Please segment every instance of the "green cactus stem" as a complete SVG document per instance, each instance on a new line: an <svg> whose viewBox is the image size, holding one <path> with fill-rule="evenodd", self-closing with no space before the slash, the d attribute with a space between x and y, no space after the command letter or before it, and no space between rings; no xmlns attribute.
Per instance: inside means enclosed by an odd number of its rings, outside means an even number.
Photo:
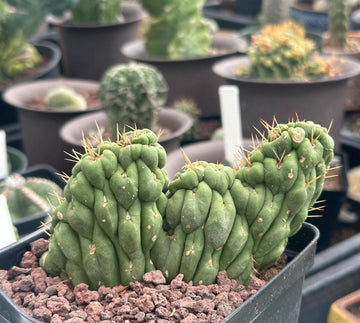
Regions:
<svg viewBox="0 0 360 323"><path fill-rule="evenodd" d="M266 1L262 1L261 16L261 21L262 25L275 24L280 24L285 22L289 20L290 14L290 6L291 0L264 0Z"/></svg>
<svg viewBox="0 0 360 323"><path fill-rule="evenodd" d="M131 62L133 63L121 64L114 66L107 70L101 80L98 95L102 106L109 119L112 130L112 134L116 137L118 124L121 128L126 125L135 126L138 128L147 128L151 129L157 122L160 108L163 107L167 99L168 87L166 81L160 71L154 67L146 64Z"/></svg>
<svg viewBox="0 0 360 323"><path fill-rule="evenodd" d="M19 174L15 173L4 180L0 182L0 194L3 194L6 198L11 218L14 221L22 218L28 216L51 211L51 207L59 204L59 199L63 192L61 188L56 184L48 179L36 177L24 177Z"/></svg>
<svg viewBox="0 0 360 323"><path fill-rule="evenodd" d="M44 102L47 108L63 109L74 110L86 110L87 106L86 100L82 95L78 93L73 89L67 86L59 86L52 89L46 94Z"/></svg>
<svg viewBox="0 0 360 323"><path fill-rule="evenodd" d="M331 0L329 8L329 33L330 35L329 44L331 47L343 49L347 47L347 35L349 28L349 16L350 12L349 7L346 0Z"/></svg>
<svg viewBox="0 0 360 323"><path fill-rule="evenodd" d="M199 161L191 163L189 159L170 183L166 194L162 193L168 182L167 173L162 169L166 160L165 150L158 144L156 135L147 129L130 131L122 134L115 143L99 140L99 146L94 148L85 140L86 153L82 156L74 155L79 159L65 188L65 200L55 211L50 230L49 250L41 257L41 265L49 274L71 279L74 284L86 283L93 289L101 285L112 286L119 284L127 285L132 281L140 280L145 272L155 269L161 270L168 282L181 272L184 276L184 280L206 285L214 283L218 272L226 269L229 278L246 285L255 273L274 264L284 251L289 237L299 230L322 190L326 173L333 156L334 143L326 128L314 123L296 120L285 124L264 125L268 132L267 137L259 132L262 137L254 151L244 154L236 170L227 166Z"/></svg>
<svg viewBox="0 0 360 323"><path fill-rule="evenodd" d="M202 8L205 0L162 0L158 1L150 0L142 0L143 7L147 10L151 17L145 32L144 31L145 44L148 55L152 57L164 57L173 58L194 57L207 55L210 53L211 37L211 27L202 14Z"/></svg>

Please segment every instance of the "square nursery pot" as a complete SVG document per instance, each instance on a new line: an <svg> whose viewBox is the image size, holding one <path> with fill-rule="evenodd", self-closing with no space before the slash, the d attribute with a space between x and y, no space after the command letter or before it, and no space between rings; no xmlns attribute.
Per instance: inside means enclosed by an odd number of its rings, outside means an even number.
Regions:
<svg viewBox="0 0 360 323"><path fill-rule="evenodd" d="M260 323L265 322L297 322L300 308L302 287L305 274L312 265L316 247L316 242L319 236L319 231L312 224L304 223L300 231L294 236L290 238L285 252L288 256L289 262L284 268L263 287L233 312L224 319L223 322L256 322ZM24 252L30 250L29 243L39 238L45 238L46 236L40 229L38 231L0 250L0 257L1 269L8 269L15 265L19 265ZM28 316L0 289L0 320L7 322L20 322L25 323L38 321Z"/></svg>
<svg viewBox="0 0 360 323"><path fill-rule="evenodd" d="M360 290L357 291L345 296L334 302L331 306L329 313L328 319L327 323L335 323L339 322L348 323L360 323Z"/></svg>
<svg viewBox="0 0 360 323"><path fill-rule="evenodd" d="M35 177L44 178L50 180L56 184L63 189L65 185L64 180L60 176L56 174L56 170L52 166L45 164L39 164L30 167L19 173L25 177ZM20 237L26 235L35 231L41 226L41 222L46 222L44 221L48 215L47 211L29 216L13 221L13 223L16 227L18 231Z"/></svg>
<svg viewBox="0 0 360 323"><path fill-rule="evenodd" d="M315 255L314 261L314 265L306 275L303 288L300 314L298 323L319 322L326 322L331 304L340 298L360 288L360 234L356 234L355 236L336 244Z"/></svg>

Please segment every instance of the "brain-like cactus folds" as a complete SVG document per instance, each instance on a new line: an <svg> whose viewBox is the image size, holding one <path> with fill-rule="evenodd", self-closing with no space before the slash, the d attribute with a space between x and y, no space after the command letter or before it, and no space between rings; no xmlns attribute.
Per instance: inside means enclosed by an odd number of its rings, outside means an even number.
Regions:
<svg viewBox="0 0 360 323"><path fill-rule="evenodd" d="M334 144L326 129L311 122L296 121L274 126L264 123L269 133L253 151L242 157L243 164L235 169L222 165L199 161L192 163L188 161L169 184L167 194L162 193L168 182L166 172L162 169L166 159L165 151L157 142L155 134L148 130L136 130L123 134L116 143L99 141L98 148L88 147L88 151L76 164L65 188L65 200L56 210L52 223L49 250L41 259L41 265L50 274L61 274L72 279L75 284L85 282L93 289L102 284L112 286L141 279L144 272L160 268L169 282L179 273L183 273L185 281L192 281L196 284L214 284L218 272L225 269L230 278L247 285L254 272L271 266L283 253L289 237L299 230L310 209L320 195L327 170L332 159Z"/></svg>

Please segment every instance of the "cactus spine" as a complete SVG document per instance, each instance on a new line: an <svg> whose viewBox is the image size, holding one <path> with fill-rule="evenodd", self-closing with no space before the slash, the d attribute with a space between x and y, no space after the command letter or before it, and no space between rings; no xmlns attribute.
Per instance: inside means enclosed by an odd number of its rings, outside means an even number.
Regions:
<svg viewBox="0 0 360 323"><path fill-rule="evenodd" d="M100 140L97 148L86 146L88 151L76 164L65 188L65 201L56 209L50 230L51 234L49 249L41 258L41 266L50 274L71 278L74 284L85 282L93 289L102 284L113 286L119 283L125 285L132 281L141 279L143 272L154 269L160 269L168 281L183 272L185 281L192 281L196 284L214 284L218 271L226 270L230 278L247 285L256 270L261 270L273 264L283 253L289 237L299 230L310 209L320 195L327 170L332 159L334 144L326 129L311 122L294 121L289 123L271 126L263 122L269 133L256 148L242 159L243 164L236 169L227 166L199 161L192 163L188 160L170 183L167 194L162 193L168 182L166 171L162 169L166 159L165 151L156 141L156 136L150 130L137 130L122 134L116 144Z"/></svg>
<svg viewBox="0 0 360 323"><path fill-rule="evenodd" d="M126 125L135 126L139 128L151 128L157 123L159 110L165 103L167 99L168 86L160 71L150 65L138 63L129 63L127 64L120 64L112 67L106 71L100 83L99 92L99 100L107 115L111 125L113 135L116 137L118 124L121 126Z"/></svg>
<svg viewBox="0 0 360 323"><path fill-rule="evenodd" d="M330 46L343 49L347 46L347 33L349 29L349 7L346 0L331 0L329 8L329 29L330 37L329 42Z"/></svg>
<svg viewBox="0 0 360 323"><path fill-rule="evenodd" d="M202 7L205 0L162 0L158 1L150 0L142 0L142 6L150 13L151 18L144 34L146 47L148 55L152 57L166 57L173 58L192 57L208 55L210 51L211 38L210 37L211 28L202 15Z"/></svg>
<svg viewBox="0 0 360 323"><path fill-rule="evenodd" d="M46 95L44 102L47 108L65 109L74 110L86 110L87 106L86 101L82 95L78 93L73 89L69 87L65 86L60 86L50 90Z"/></svg>

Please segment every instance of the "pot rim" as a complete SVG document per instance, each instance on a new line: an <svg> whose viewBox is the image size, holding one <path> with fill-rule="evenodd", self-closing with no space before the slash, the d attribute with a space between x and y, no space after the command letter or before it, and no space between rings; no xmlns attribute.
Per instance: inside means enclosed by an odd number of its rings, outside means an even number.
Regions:
<svg viewBox="0 0 360 323"><path fill-rule="evenodd" d="M236 76L233 74L235 66L241 64L248 65L250 61L246 55L242 55L223 59L215 63L212 68L213 72L217 75L223 78L234 81L242 83L264 84L274 85L278 84L295 85L306 85L317 84L340 81L344 81L357 75L360 74L360 64L357 60L349 58L339 58L345 61L344 65L342 69L342 74L338 76L325 78L321 78L306 80L272 80L260 79ZM320 55L323 57L331 57L331 55Z"/></svg>
<svg viewBox="0 0 360 323"><path fill-rule="evenodd" d="M71 21L69 17L62 18L58 18L54 16L47 17L47 22L58 27L63 28L84 29L105 28L114 27L118 26L131 24L139 21L146 17L147 13L143 10L140 4L128 1L126 1L121 3L121 7L122 13L125 19L121 21L109 23L75 23ZM133 13L133 17L129 18L131 13Z"/></svg>
<svg viewBox="0 0 360 323"><path fill-rule="evenodd" d="M42 113L54 113L58 114L69 113L78 113L83 110L56 109L52 109L46 108L42 110L36 108L30 107L27 100L23 100L22 92L27 90L30 87L35 87L35 89L45 93L53 87L62 85L66 85L75 89L79 88L79 86L84 85L84 87L96 90L100 86L98 81L76 78L64 78L60 77L55 79L42 79L23 82L10 86L4 91L3 96L3 100L10 105L21 110L25 110L37 112ZM99 106L90 106L83 112L87 111L96 110L101 108L100 104ZM35 91L33 95L34 98L37 94Z"/></svg>
<svg viewBox="0 0 360 323"><path fill-rule="evenodd" d="M78 147L82 147L81 140L82 137L78 138L69 130L74 127L79 128L79 120L86 120L86 124L92 123L95 131L97 126L97 118L107 118L105 111L101 110L102 111L97 111L78 116L73 118L62 125L59 131L59 135L62 140L70 144ZM162 144L175 138L179 136L189 130L193 126L193 121L191 117L185 113L171 108L164 107L160 109L159 115L159 119L163 116L170 115L174 115L175 118L182 121L182 123L180 127L172 132L168 135L161 136L159 139L159 143ZM79 129L80 134L83 133L83 129ZM85 137L88 135L84 133Z"/></svg>
<svg viewBox="0 0 360 323"><path fill-rule="evenodd" d="M146 52L145 46L145 42L141 39L134 40L126 43L121 47L121 53L125 56L131 59L147 62L151 63L152 62L160 63L198 61L217 59L241 52L245 52L247 47L247 41L243 37L239 37L236 33L233 34L228 32L220 31L212 35L212 49L222 49L225 47L218 43L222 40L226 40L229 44L228 48L225 48L226 52L218 53L202 56L196 57L178 58L172 59L165 57L149 57Z"/></svg>

